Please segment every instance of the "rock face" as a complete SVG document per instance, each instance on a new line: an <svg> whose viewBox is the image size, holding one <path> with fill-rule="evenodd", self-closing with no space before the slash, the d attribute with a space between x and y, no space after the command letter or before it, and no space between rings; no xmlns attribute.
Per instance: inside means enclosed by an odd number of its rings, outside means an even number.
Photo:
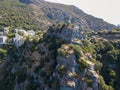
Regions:
<svg viewBox="0 0 120 90"><path fill-rule="evenodd" d="M32 11L33 16L37 16L36 20L42 20L40 21L44 27L44 24L48 25L48 21L53 24L54 23L65 22L65 25L54 25L47 30L47 32L36 32L36 37L33 38L29 37L26 39L25 43L18 48L14 47L14 45L8 45L8 51L0 49L0 58L2 55L2 57L0 61L0 90L104 90L100 88L105 86L104 80L102 78L101 81L102 85L98 82L101 80L98 80L100 76L98 72L100 71L95 69L97 50L100 47L94 48L101 43L96 44L91 42L91 39L85 39L88 37L83 33L86 31L90 29L96 30L103 29L111 29L116 28L115 26L105 22L103 20L95 18L91 16L84 13L84 12L73 6L68 6L59 4L55 4L51 3L41 0L19 0L27 6L29 3L29 6L33 7L33 13ZM114 66L109 65L109 67L114 68ZM8 3L8 0L4 0ZM101 39L100 42L104 42ZM76 41L80 44L75 44L73 43L78 43ZM100 51L104 48L101 45L102 49ZM29 14L25 14L26 16ZM43 25L43 21L45 21L44 23ZM101 68L101 66L98 67ZM112 90L114 89L109 89Z"/></svg>
<svg viewBox="0 0 120 90"><path fill-rule="evenodd" d="M70 45L62 45L64 46L60 46L62 47L58 49L59 55L57 57L57 63L58 63L56 67L56 69L59 71L54 73L54 75L57 75L54 77L58 77L60 84L60 90L89 90L91 88L93 90L98 90L98 78L99 76L94 69L94 64L91 60L93 59L92 55L90 53L86 53L86 54L81 51L81 55L80 60L85 59L85 61L88 65L88 68L84 69L82 73L78 68L82 65L78 64L78 60L75 54L74 50L73 50L68 46ZM65 26L64 25L60 27L59 28L55 26L51 28L51 26L48 31L48 35L56 36L62 39L70 42L71 43L75 41L73 40L79 39L77 40L86 39L86 37L81 29L78 25L71 25L73 26L69 25ZM89 89L89 84L86 80L88 79L87 73L89 73L90 80L92 80L92 84L91 85ZM59 72L63 73L63 75L58 74ZM85 79L82 80L83 76ZM61 54L62 53L64 54ZM68 54L65 54L66 53Z"/></svg>
<svg viewBox="0 0 120 90"><path fill-rule="evenodd" d="M61 65L64 65L66 70L66 74L61 77L63 78L59 78L60 80L60 90L78 90L78 85L77 87L78 83L78 80L77 79L73 77L74 72L75 73L77 65L76 60L76 58L74 54L72 55L71 55L68 57L58 56L57 58L58 66L57 64L57 69L61 67Z"/></svg>
<svg viewBox="0 0 120 90"><path fill-rule="evenodd" d="M82 29L77 25L69 26L70 25L66 26L63 25L62 27L58 29L58 27L54 26L56 27L49 28L48 33L49 35L53 34L51 35L55 35L59 37L64 40L71 42L74 42L74 40L86 39L87 36L84 34Z"/></svg>
<svg viewBox="0 0 120 90"><path fill-rule="evenodd" d="M36 11L35 12L43 13L43 14L46 18L43 19L50 20L50 21L55 23L64 22L77 23L81 26L83 30L86 29L100 30L104 30L105 29L110 30L115 28L117 27L102 20L103 19L96 18L83 12L83 11L74 6L63 5L63 4L52 3L42 0L19 0L22 2L27 4L31 4L32 6L34 5L36 7L34 11L32 12Z"/></svg>
<svg viewBox="0 0 120 90"><path fill-rule="evenodd" d="M61 83L60 81L60 83L61 87L60 85L60 90L89 90L88 87L89 89L88 83L86 81L82 81L81 78L82 76L83 78L86 74L86 72L84 76L81 71L78 76L79 76L79 79L76 79L74 76L75 73L78 72L78 69L77 69L79 65L76 63L76 59L74 55L70 55L70 56L66 58L64 57L59 56L58 59L58 64L59 62L58 67L61 65L65 65L65 66L67 70L67 72L65 76L64 74L62 78L60 78ZM93 81L91 89L94 90L98 90L98 76L96 72L93 70L95 69L91 70L88 69L88 72L90 72L90 76ZM91 65L90 63L89 66Z"/></svg>
<svg viewBox="0 0 120 90"><path fill-rule="evenodd" d="M39 31L38 35L40 36L40 40L39 40L34 37L32 41L31 38L28 38L28 42L27 40L23 45L18 48L14 46L9 50L8 55L5 55L6 59L5 58L6 62L4 64L4 62L0 64L0 68L1 72L0 73L0 81L1 79L0 86L0 90L106 90L108 89L102 89L104 86L108 88L109 88L105 83L99 72L103 64L96 60L95 54L98 54L94 51L95 45L91 42L87 40L89 39L81 40L84 35L82 32L81 27L74 25L76 26L69 24L71 25L63 25L56 28L56 26L52 26L54 27L49 29L46 33L44 32L40 33ZM74 39L79 39L77 40L81 41L82 45L72 43ZM105 64L109 67L114 69L115 67L114 66L110 64ZM110 89L108 90L113 90L114 89ZM5 86L7 87L3 87L3 85Z"/></svg>
<svg viewBox="0 0 120 90"><path fill-rule="evenodd" d="M68 51L69 54L66 56L62 56L64 55L59 54L57 58L57 63L58 63L56 67L56 68L58 72L56 72L53 74L57 76L54 77L58 77L60 84L60 90L98 90L98 80L99 76L94 69L94 63L91 61L90 61L87 59L84 61L88 64L88 68L87 68L82 71L79 70L79 66L83 66L82 65L78 63L78 60L75 55L74 52L70 53L72 51L69 47L64 45L65 46L60 47L63 49L67 51ZM89 82L86 81L89 80L89 77L91 81L92 79L92 82L90 86L89 87ZM81 58L88 58L83 54L82 54ZM89 76L86 74L89 73Z"/></svg>

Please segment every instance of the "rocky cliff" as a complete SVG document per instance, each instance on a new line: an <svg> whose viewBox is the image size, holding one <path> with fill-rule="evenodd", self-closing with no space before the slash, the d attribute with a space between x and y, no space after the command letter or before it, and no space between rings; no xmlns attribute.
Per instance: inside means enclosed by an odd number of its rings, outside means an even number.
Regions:
<svg viewBox="0 0 120 90"><path fill-rule="evenodd" d="M110 57L111 53L116 53L112 55L118 55L118 59L119 57L119 52L115 46L116 50L113 50L112 46L110 46L109 41L101 38L95 38L98 36L88 36L86 33L87 37L88 38L81 39L81 35L85 36L81 33L78 27L76 29L73 24L71 28L71 25L64 25L64 23L61 29L60 26L61 25L57 25L49 28L47 32L37 32L35 36L37 37L28 37L23 45L17 48L13 45L10 45L2 47L4 49L0 49L0 53L2 58L0 69L1 70L0 75L1 73L0 80L0 89L3 90L45 90L43 89L50 90L113 90L113 88L117 88L119 86L115 87L110 84L106 83L107 82L107 78L103 78L105 77L103 72L109 68L109 70L115 70L113 69L120 70L118 69L117 68L117 64L115 64L116 67L113 67L113 64L110 63L114 61L107 62L105 55L109 54L108 55L108 59ZM112 76L108 76L110 79L115 80L115 76L117 71L113 71L109 74ZM109 52L106 54L100 52L107 51ZM76 38L80 42L78 43L76 42ZM109 81L109 82L113 82L114 83L113 81ZM69 37L66 36L69 35ZM103 69L103 71L100 70ZM105 44L107 45L102 45Z"/></svg>
<svg viewBox="0 0 120 90"><path fill-rule="evenodd" d="M24 42L18 47L15 46L14 43L10 43L0 45L0 90L115 90L120 90L120 81L119 83L120 77L120 43L119 38L113 38L112 40L104 37L104 35L108 36L107 31L113 29L117 27L102 20L103 19L96 18L83 12L83 11L74 6L72 6L47 2L43 0L0 0L0 28L8 26L11 28L6 36L8 41L12 41L12 40L15 35L14 28L23 28L27 30L34 29L34 35L32 36L26 35L25 37L23 34ZM105 31L94 32L101 29L107 30ZM119 35L119 29L114 31ZM19 33L22 35L22 33L18 32Z"/></svg>

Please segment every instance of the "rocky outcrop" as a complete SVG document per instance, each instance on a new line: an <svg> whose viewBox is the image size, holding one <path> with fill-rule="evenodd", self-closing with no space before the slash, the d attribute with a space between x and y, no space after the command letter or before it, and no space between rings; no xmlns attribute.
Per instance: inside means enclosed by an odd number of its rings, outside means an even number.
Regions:
<svg viewBox="0 0 120 90"><path fill-rule="evenodd" d="M57 77L59 78L60 84L60 90L98 90L98 78L99 76L94 69L94 65L95 65L91 60L87 59L89 57L85 56L85 54L81 51L82 52L82 56L81 59L86 59L85 61L88 65L88 68L87 68L82 71L79 70L79 66L81 66L81 64L78 64L78 61L73 51L72 53L69 53L69 52L71 52L71 49L67 46L64 45L60 48L62 48L67 51L68 51L69 54L65 54L68 56L64 56L60 54L58 55L57 60L58 66L57 64L56 68L58 71L58 73L54 73L56 76ZM90 79L92 81L90 86L90 84L91 83L87 82ZM92 56L90 54L88 55L91 56L92 59ZM89 72L89 77L88 75Z"/></svg>
<svg viewBox="0 0 120 90"><path fill-rule="evenodd" d="M78 43L75 41L86 39L87 38L87 34L86 36L83 31L79 25L74 25L70 26L72 25L64 26L64 25L60 28L57 26L55 26L51 28L49 28L48 33L50 35L54 35L61 38L61 39L71 42L76 43L74 42Z"/></svg>
<svg viewBox="0 0 120 90"><path fill-rule="evenodd" d="M65 90L63 89L68 90L78 90L77 83L78 85L78 80L75 78L74 77L75 71L76 73L77 66L78 66L76 62L76 58L74 54L67 57L59 56L58 55L57 60L58 64L56 69L58 69L62 66L60 65L64 65L66 67L63 69L66 69L66 71L64 75L63 74L62 78L58 78L60 79L60 90Z"/></svg>

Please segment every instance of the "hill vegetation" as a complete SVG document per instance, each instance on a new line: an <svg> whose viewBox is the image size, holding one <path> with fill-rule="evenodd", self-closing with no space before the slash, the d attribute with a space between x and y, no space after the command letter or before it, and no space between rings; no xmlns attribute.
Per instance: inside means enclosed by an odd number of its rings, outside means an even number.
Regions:
<svg viewBox="0 0 120 90"><path fill-rule="evenodd" d="M60 23L58 22L68 23L70 21L72 23L78 23L82 30L86 30L90 29L97 30L101 30L105 29L110 30L115 28L117 27L102 20L103 19L96 18L83 12L83 11L74 6L63 5L61 4L52 3L42 0L1 0L0 3L0 28L7 26L22 28L27 29L36 29L34 30L40 29L44 29L50 25L54 23Z"/></svg>
<svg viewBox="0 0 120 90"><path fill-rule="evenodd" d="M1 60L1 64L2 66L5 61L4 70L2 67L0 74L2 71L3 76L4 77L0 79L0 89L3 90L17 90L20 88L26 90L34 90L47 88L51 89L55 89L55 90L62 87L60 82L65 79L63 78L69 76L68 72L71 67L75 69L75 71L71 72L70 77L80 81L81 82L80 87L76 85L76 88L83 88L84 82L87 84L86 88L89 87L93 88L98 88L98 90L119 90L120 70L119 66L120 64L119 57L120 59L120 42L118 41L113 41L105 40L102 38L93 38L92 36L97 37L93 34L84 40L80 40L81 44L77 44L64 40L64 39L52 34L55 30L53 30L55 29L50 27L46 33L41 32L37 33L39 37L40 38L35 38L31 41L30 39L27 39L25 43L17 49L13 44L11 47L11 45L4 49L0 49ZM63 28L59 28L59 24L57 29L61 29ZM75 68L74 68L74 65L78 65ZM98 86L96 87L94 86L98 84ZM71 60L75 60L71 62ZM26 84L26 86L23 85ZM58 76L53 76L56 75Z"/></svg>
<svg viewBox="0 0 120 90"><path fill-rule="evenodd" d="M72 6L47 2L43 0L0 0L0 30L3 30L0 32L3 36L1 36L0 55L0 90L46 90L44 89L51 90L63 90L64 88L68 90L86 90L90 89L95 90L120 90L120 41L118 36L120 36L120 29L113 29L117 27L104 21L102 19L96 18L83 12L83 11L74 6ZM4 27L9 28L10 25L10 29L7 34L4 35ZM5 44L2 40L4 36L6 37ZM20 30L24 28L26 30ZM117 38L113 38L114 35ZM20 45L15 45L18 44L20 43ZM108 38L111 37L112 39Z"/></svg>
<svg viewBox="0 0 120 90"><path fill-rule="evenodd" d="M39 20L36 19L33 12L33 8L29 5L27 5L23 3L19 2L19 0L2 0L0 3L0 9L1 7L0 12L0 17L1 15L0 22L0 28L2 28L8 26L9 26L13 28L17 28L30 29L39 30L43 28L44 27L40 26Z"/></svg>

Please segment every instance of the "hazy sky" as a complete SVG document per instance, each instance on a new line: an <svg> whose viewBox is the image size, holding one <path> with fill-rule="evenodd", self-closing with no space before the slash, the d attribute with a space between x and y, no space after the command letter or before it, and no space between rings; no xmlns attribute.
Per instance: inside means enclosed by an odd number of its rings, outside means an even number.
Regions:
<svg viewBox="0 0 120 90"><path fill-rule="evenodd" d="M106 21L110 23L115 24L115 25L120 24L120 0L45 0L48 1L60 3L62 3L70 5L74 5L78 7L83 10L83 11L96 17L102 18Z"/></svg>

